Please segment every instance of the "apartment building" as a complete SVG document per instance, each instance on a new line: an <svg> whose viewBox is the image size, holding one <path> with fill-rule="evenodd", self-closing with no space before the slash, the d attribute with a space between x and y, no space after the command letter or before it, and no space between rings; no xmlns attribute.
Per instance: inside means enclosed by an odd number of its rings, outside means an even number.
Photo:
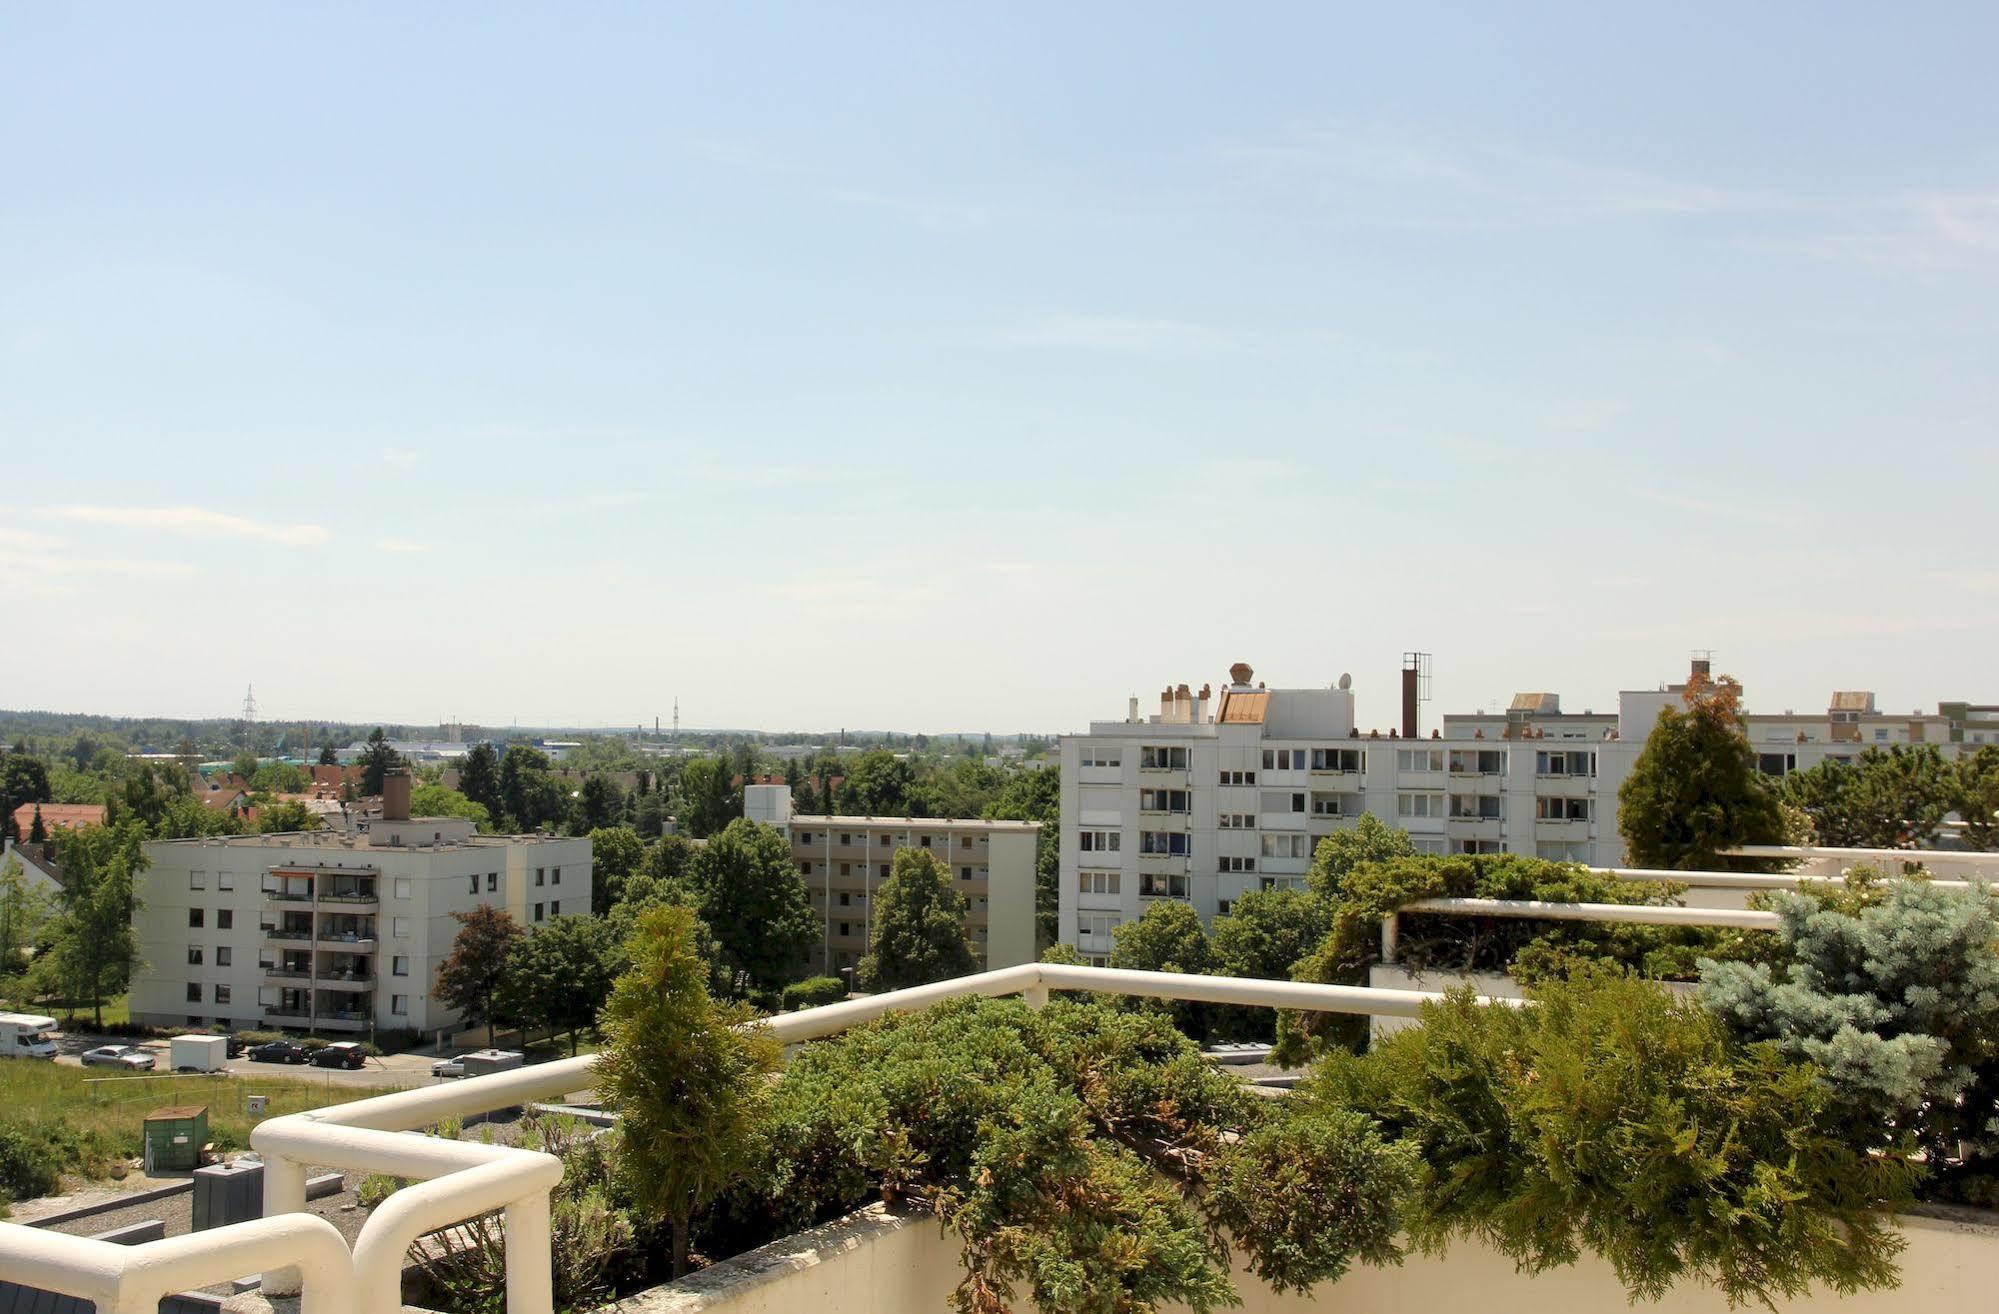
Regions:
<svg viewBox="0 0 1999 1314"><path fill-rule="evenodd" d="M852 816L792 816L789 787L781 785L745 786L745 816L784 831L824 932L812 959L815 969L828 975L856 966L867 949L875 890L889 877L895 853L907 847L932 854L947 868L954 887L967 901L966 925L982 968L1006 967L1035 960L1035 869L1040 826L1037 822Z"/></svg>
<svg viewBox="0 0 1999 1314"><path fill-rule="evenodd" d="M409 817L409 779L392 775L385 784L384 815L353 834L318 832L155 841L145 846L150 865L136 878L138 955L130 995L133 1021L156 1026L198 1026L219 1030L278 1028L359 1036L394 1030L435 1031L455 1027L459 1018L432 997L438 967L451 950L459 925L451 915L484 904L504 907L525 925L590 910L592 870L588 838L478 836L467 819Z"/></svg>
<svg viewBox="0 0 1999 1314"><path fill-rule="evenodd" d="M1622 693L1615 711L1566 712L1554 692L1520 693L1503 712L1443 716L1441 728L1419 737L1411 672L1404 671L1403 726L1386 733L1356 726L1350 678L1324 688L1268 689L1240 662L1219 694L1182 685L1163 691L1158 714L1141 719L1135 697L1123 721L1093 722L1087 733L1062 738L1060 938L1094 961L1109 954L1112 930L1157 898L1183 899L1210 920L1248 891L1302 883L1318 840L1370 813L1410 833L1418 851L1434 853L1519 853L1606 867L1625 862L1616 820L1617 793L1663 708L1678 705L1684 684ZM1898 715L1882 710L1868 691L1835 692L1824 712L1748 714L1746 729L1762 770L1774 778L1873 747L1936 743L1948 757L1977 750L1986 728L1966 712Z"/></svg>

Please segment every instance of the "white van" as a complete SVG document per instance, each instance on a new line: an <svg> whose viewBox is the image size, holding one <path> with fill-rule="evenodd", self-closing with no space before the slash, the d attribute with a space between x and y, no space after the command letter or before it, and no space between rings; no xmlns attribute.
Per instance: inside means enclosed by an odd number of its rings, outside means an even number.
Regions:
<svg viewBox="0 0 1999 1314"><path fill-rule="evenodd" d="M13 1013L0 1013L0 1056L11 1057L53 1058L58 1050L55 1041L56 1021L53 1017Z"/></svg>

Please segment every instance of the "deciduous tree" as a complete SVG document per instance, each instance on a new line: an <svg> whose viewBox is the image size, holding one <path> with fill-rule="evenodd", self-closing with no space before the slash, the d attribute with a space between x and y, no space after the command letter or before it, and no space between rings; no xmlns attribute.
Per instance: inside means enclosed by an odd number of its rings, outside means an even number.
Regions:
<svg viewBox="0 0 1999 1314"><path fill-rule="evenodd" d="M614 959L613 928L601 917L572 915L555 917L512 941L503 978L501 1012L525 1026L538 1025L550 1033L568 1031L573 1056L577 1051L579 1030L592 1023L611 992Z"/></svg>
<svg viewBox="0 0 1999 1314"><path fill-rule="evenodd" d="M738 983L736 990L749 986L770 991L782 987L802 963L820 928L787 842L776 830L739 817L696 853L691 875L702 918L717 937L723 960Z"/></svg>
<svg viewBox="0 0 1999 1314"><path fill-rule="evenodd" d="M965 924L966 900L951 885L948 870L931 852L904 847L895 854L889 878L876 889L872 910L868 950L858 965L857 982L864 990L892 990L968 974L978 966Z"/></svg>
<svg viewBox="0 0 1999 1314"><path fill-rule="evenodd" d="M504 984L511 950L524 931L505 909L483 903L467 911L451 913L459 925L451 952L440 966L434 993L439 1001L458 1012L466 1026L491 1024L499 1019L495 1007Z"/></svg>

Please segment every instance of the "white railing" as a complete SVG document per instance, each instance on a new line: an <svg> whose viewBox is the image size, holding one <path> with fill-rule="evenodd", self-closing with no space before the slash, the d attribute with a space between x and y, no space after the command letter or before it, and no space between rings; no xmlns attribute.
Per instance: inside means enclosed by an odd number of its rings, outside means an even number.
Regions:
<svg viewBox="0 0 1999 1314"><path fill-rule="evenodd" d="M1546 920L1601 921L1659 925L1774 930L1781 924L1776 912L1741 909L1717 909L1638 904L1616 904L1493 899L1462 897L1441 897L1412 901L1384 917L1381 924L1381 957L1386 964L1396 962L1400 915L1423 913Z"/></svg>
<svg viewBox="0 0 1999 1314"><path fill-rule="evenodd" d="M1683 871L1671 869L1642 869L1607 867L1590 867L1588 871L1601 877L1634 882L1677 883L1693 888L1709 888L1743 890L1793 890L1818 885L1838 884L1844 880L1840 875L1791 872L1774 874L1720 871ZM1960 880L1935 880L1933 884L1948 888L1963 888L1968 883Z"/></svg>
<svg viewBox="0 0 1999 1314"><path fill-rule="evenodd" d="M0 1273L17 1282L94 1301L102 1314L152 1314L160 1297L261 1270L266 1295L302 1294L301 1314L374 1314L399 1308L401 1274L409 1248L418 1238L492 1211L504 1212L508 1314L551 1314L549 1191L562 1179L560 1160L541 1152L406 1133L454 1119L559 1097L592 1085L597 1057L590 1055L273 1118L255 1128L251 1140L264 1159L264 1219L130 1247L0 1222ZM1022 995L1035 1008L1061 990L1411 1019L1442 995L1429 992L1045 964L1028 964L769 1018L760 1024L784 1044L821 1039L893 1012L914 1011L954 997ZM350 1253L336 1228L304 1211L307 1170L315 1166L417 1179L373 1209ZM1490 998L1491 1005L1518 1006L1521 1000Z"/></svg>
<svg viewBox="0 0 1999 1314"><path fill-rule="evenodd" d="M1999 853L1970 850L1900 849L1809 846L1747 845L1722 852L1724 856L1793 862L1831 869L1833 873L1851 866L1877 866L1890 874L1899 874L1903 866L1923 866L1933 873L1953 873L1999 881Z"/></svg>

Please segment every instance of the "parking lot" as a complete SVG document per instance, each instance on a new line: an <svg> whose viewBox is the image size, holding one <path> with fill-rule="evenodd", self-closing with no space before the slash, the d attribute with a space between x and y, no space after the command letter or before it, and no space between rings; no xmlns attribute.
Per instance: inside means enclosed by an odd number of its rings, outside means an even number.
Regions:
<svg viewBox="0 0 1999 1314"><path fill-rule="evenodd" d="M279 1077L324 1081L330 1084L368 1088L403 1088L434 1083L430 1069L440 1056L426 1051L369 1058L361 1069L324 1068L315 1066L255 1062L243 1056L228 1061L221 1071L240 1078ZM80 1066L83 1052L105 1045L133 1045L154 1056L156 1073L169 1072L169 1040L142 1040L76 1031L59 1033L57 1064ZM106 1065L92 1070L106 1077L142 1075Z"/></svg>

